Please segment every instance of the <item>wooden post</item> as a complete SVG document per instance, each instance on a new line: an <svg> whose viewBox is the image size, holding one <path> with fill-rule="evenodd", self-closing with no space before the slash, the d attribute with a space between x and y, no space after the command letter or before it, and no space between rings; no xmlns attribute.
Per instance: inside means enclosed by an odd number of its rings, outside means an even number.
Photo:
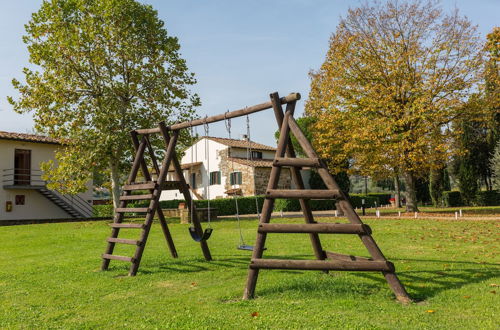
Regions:
<svg viewBox="0 0 500 330"><path fill-rule="evenodd" d="M278 93L276 92L270 95L276 120L278 124L278 127L282 127L283 123L288 127L287 121L284 121L284 116ZM320 260L326 259L326 255L322 247L318 234L312 233L310 237L311 242L316 258ZM299 199L299 201L304 217L306 223L315 223L312 213L312 211L307 200L303 199ZM304 189L304 183L299 169L295 167L291 167L292 180L296 186L297 189ZM289 136L287 136L287 141L286 154L288 158L293 159L296 157L295 151L293 145ZM292 112L295 108L295 104L294 102ZM291 115L293 117L293 111Z"/></svg>
<svg viewBox="0 0 500 330"><path fill-rule="evenodd" d="M189 210L193 210L192 219L192 223L198 235L201 237L203 233L203 231L194 205L190 194L188 186L183 175L181 167L174 149L172 153L172 163L180 186L180 190L183 194ZM200 245L205 258L208 261L212 260L211 254L208 245L206 241L201 241ZM159 126L161 133L166 143L170 142L171 138L165 125L162 121ZM178 133L178 131L173 131L174 133Z"/></svg>
<svg viewBox="0 0 500 330"><path fill-rule="evenodd" d="M253 299L259 271L259 269L249 268L246 287L243 295L243 299ZM288 140L289 129L288 125L285 124L280 126L280 135L276 152L277 157L284 157ZM266 197L264 201L259 224L269 223L274 204L274 200ZM257 233L257 237L252 255L252 259L258 259L262 258L266 237L266 233ZM276 189L278 184L281 168L277 166L272 166L270 177L268 184L268 189ZM287 103L287 110L284 116L284 123L289 118L294 109L295 103L292 107Z"/></svg>
<svg viewBox="0 0 500 330"><path fill-rule="evenodd" d="M323 164L318 170L318 172L328 189L338 190L342 196L338 203L350 222L354 224L362 224L362 221L353 209L349 201L339 187L328 170L326 164L320 159ZM314 149L303 133L293 117L289 117L288 121L291 131L294 135L306 154L310 158L319 158ZM391 288L395 294L398 300L405 303L411 301L411 299L403 286L394 272L386 272L382 272ZM360 238L372 257L376 261L387 260L371 235L359 235Z"/></svg>

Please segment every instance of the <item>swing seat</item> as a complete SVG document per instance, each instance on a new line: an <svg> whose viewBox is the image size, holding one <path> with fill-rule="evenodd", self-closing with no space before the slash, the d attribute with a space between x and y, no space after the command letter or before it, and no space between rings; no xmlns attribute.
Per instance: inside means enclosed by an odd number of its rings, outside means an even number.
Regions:
<svg viewBox="0 0 500 330"><path fill-rule="evenodd" d="M206 228L201 237L197 233L195 228L193 227L189 227L189 231L191 236L194 241L199 242L205 241L209 239L213 231L213 229L211 228Z"/></svg>

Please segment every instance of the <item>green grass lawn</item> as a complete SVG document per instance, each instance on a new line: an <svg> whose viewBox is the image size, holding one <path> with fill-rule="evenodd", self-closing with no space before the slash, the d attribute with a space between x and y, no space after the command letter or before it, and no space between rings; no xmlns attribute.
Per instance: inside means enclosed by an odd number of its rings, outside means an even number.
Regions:
<svg viewBox="0 0 500 330"><path fill-rule="evenodd" d="M250 252L235 250L238 240L236 221L213 222L215 230L209 242L214 259L211 263L204 261L198 244L190 239L186 225L172 224L171 229L180 257L175 260L170 257L158 224L154 225L137 277L127 277L128 263L112 260L110 271L99 271L105 238L111 233L105 222L48 224L0 227L0 240L2 247L0 258L0 328L215 328L388 328L444 328L497 329L500 309L499 222L488 221L367 220L383 252L395 265L401 280L416 302L408 305L397 303L380 273L329 272L261 270L255 300L241 301L246 278ZM269 234L266 257L312 258L312 251L307 234ZM357 236L330 235L322 236L325 249L338 252L368 256ZM257 221L243 221L244 235L249 242L254 241ZM119 254L132 256L131 247L117 249ZM300 222L296 219L284 221Z"/></svg>

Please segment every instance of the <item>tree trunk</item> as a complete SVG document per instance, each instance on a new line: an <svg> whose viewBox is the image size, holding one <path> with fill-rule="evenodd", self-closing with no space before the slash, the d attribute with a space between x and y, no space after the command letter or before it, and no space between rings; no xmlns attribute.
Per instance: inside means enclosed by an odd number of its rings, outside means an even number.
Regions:
<svg viewBox="0 0 500 330"><path fill-rule="evenodd" d="M110 164L111 180L111 187L113 200L113 204L114 208L117 208L119 204L120 190L120 186L121 186L119 177L120 177L119 173L118 164L112 160L111 160Z"/></svg>
<svg viewBox="0 0 500 330"><path fill-rule="evenodd" d="M415 185L416 179L413 173L409 172L405 172L403 175L404 177L406 188L406 211L409 212L418 212L417 202L416 189Z"/></svg>
<svg viewBox="0 0 500 330"><path fill-rule="evenodd" d="M396 208L400 208L401 206L401 197L400 184L400 180L398 175L396 174L394 177L395 196L395 206Z"/></svg>

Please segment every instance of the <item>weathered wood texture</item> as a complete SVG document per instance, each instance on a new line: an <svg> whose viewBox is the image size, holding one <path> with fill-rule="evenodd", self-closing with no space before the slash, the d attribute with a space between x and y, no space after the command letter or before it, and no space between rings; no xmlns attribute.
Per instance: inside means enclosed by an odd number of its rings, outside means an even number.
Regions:
<svg viewBox="0 0 500 330"><path fill-rule="evenodd" d="M303 224L285 224L279 223L277 224L260 224L258 228L258 232L273 233L315 233L348 234L362 234L366 235L371 233L371 230L369 226L364 224L354 224L332 223Z"/></svg>
<svg viewBox="0 0 500 330"><path fill-rule="evenodd" d="M297 124L293 116L293 111L283 114L277 93L270 95L280 131L280 135L262 213L257 234L256 244L249 268L247 283L243 297L245 299L253 298L258 277L258 269L287 269L320 270L380 271L385 277L389 285L395 294L397 299L403 302L411 301L409 297L396 275L394 265L386 259L372 237L370 227L362 223L346 196L341 190L330 173L324 161L319 158L314 149ZM317 260L296 260L262 259L267 233L309 233ZM371 258L358 257L322 251L318 233L345 234L357 234L370 254ZM300 179L295 178L298 183L297 189L289 190L276 190L276 184L282 166L291 166L293 177L300 176L299 168L305 166L316 167L327 188L326 190L305 190L303 184ZM307 224L270 224L270 212L276 198L298 198ZM308 199L335 199L342 210L349 220L350 224L316 224L308 205ZM290 132L294 135L304 152L308 158L296 158L289 136Z"/></svg>

